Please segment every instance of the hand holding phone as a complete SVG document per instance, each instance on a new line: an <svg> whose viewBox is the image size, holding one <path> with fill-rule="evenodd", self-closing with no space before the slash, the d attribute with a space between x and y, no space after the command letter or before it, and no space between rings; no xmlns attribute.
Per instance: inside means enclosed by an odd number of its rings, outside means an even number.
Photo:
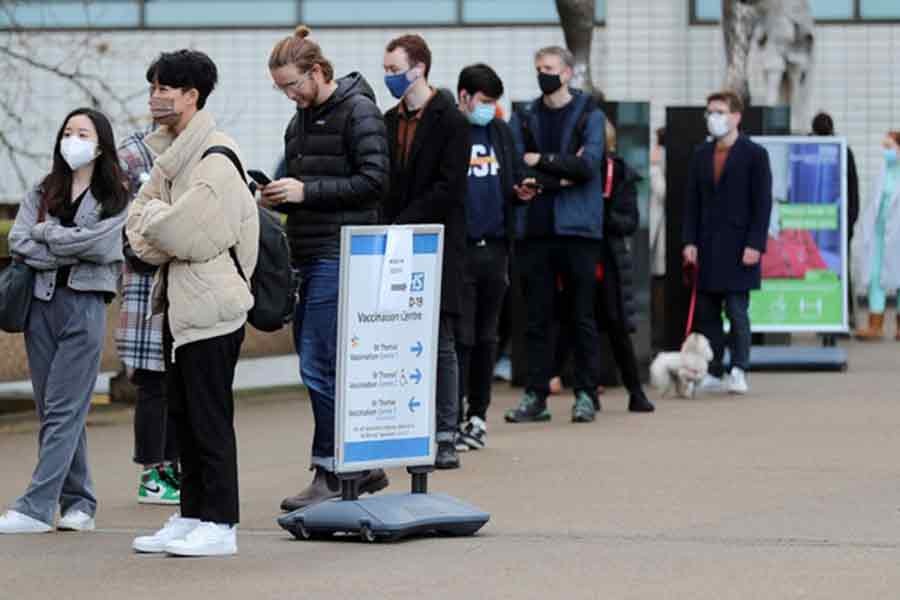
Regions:
<svg viewBox="0 0 900 600"><path fill-rule="evenodd" d="M272 181L265 173L259 170L249 169L247 172L248 175L261 186L269 185Z"/></svg>

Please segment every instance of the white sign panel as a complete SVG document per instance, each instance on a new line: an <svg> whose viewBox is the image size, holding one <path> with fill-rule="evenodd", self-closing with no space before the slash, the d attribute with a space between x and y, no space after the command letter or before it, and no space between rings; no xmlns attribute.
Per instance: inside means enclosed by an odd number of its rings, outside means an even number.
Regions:
<svg viewBox="0 0 900 600"><path fill-rule="evenodd" d="M435 225L385 227L343 227L341 244L336 407L336 472L352 472L375 468L429 465L434 463L435 397L443 227Z"/></svg>

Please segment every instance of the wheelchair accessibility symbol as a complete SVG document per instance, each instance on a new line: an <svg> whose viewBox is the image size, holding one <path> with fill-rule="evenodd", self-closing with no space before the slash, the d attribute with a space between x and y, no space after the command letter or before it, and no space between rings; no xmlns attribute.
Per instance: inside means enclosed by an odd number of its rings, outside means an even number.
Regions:
<svg viewBox="0 0 900 600"><path fill-rule="evenodd" d="M425 281L425 272L413 272L411 277L410 292L420 292L424 291Z"/></svg>

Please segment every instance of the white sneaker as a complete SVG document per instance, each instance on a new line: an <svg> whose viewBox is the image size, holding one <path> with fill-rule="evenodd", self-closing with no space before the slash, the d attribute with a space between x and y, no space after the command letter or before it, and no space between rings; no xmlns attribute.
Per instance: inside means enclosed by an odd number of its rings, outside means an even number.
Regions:
<svg viewBox="0 0 900 600"><path fill-rule="evenodd" d="M236 534L236 526L232 526L207 522L202 522L191 531L184 539L170 541L164 548L167 553L178 556L216 556L233 555L237 553Z"/></svg>
<svg viewBox="0 0 900 600"><path fill-rule="evenodd" d="M162 553L166 551L166 545L171 542L185 537L201 524L200 519L183 518L177 513L170 517L163 527L151 536L142 536L138 537L133 540L132 547L136 552L149 553Z"/></svg>
<svg viewBox="0 0 900 600"><path fill-rule="evenodd" d="M19 534L46 533L53 530L52 526L26 515L13 510L9 510L2 516L0 516L0 534Z"/></svg>
<svg viewBox="0 0 900 600"><path fill-rule="evenodd" d="M706 374L697 387L697 391L709 393L721 392L725 390L725 383L722 378L715 377L711 375Z"/></svg>
<svg viewBox="0 0 900 600"><path fill-rule="evenodd" d="M742 395L748 393L749 387L746 378L745 372L741 369L737 367L733 367L730 374L728 382L728 392L734 394L738 394Z"/></svg>
<svg viewBox="0 0 900 600"><path fill-rule="evenodd" d="M95 519L89 515L80 510L73 510L68 512L60 518L57 524L57 529L63 531L91 531L95 530Z"/></svg>

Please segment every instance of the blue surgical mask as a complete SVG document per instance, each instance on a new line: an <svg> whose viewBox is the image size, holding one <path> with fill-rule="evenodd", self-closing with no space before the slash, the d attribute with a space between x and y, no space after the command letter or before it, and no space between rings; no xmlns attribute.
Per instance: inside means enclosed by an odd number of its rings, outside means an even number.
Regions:
<svg viewBox="0 0 900 600"><path fill-rule="evenodd" d="M896 164L898 160L898 152L896 148L884 148L884 158L887 165L892 166Z"/></svg>
<svg viewBox="0 0 900 600"><path fill-rule="evenodd" d="M471 124L478 126L486 126L493 120L496 114L496 109L495 105L486 103L480 103L475 106L473 111L467 114L468 119Z"/></svg>
<svg viewBox="0 0 900 600"><path fill-rule="evenodd" d="M399 99L403 97L413 82L407 76L410 71L409 70L405 72L396 74L386 74L384 79L386 86L394 98Z"/></svg>

